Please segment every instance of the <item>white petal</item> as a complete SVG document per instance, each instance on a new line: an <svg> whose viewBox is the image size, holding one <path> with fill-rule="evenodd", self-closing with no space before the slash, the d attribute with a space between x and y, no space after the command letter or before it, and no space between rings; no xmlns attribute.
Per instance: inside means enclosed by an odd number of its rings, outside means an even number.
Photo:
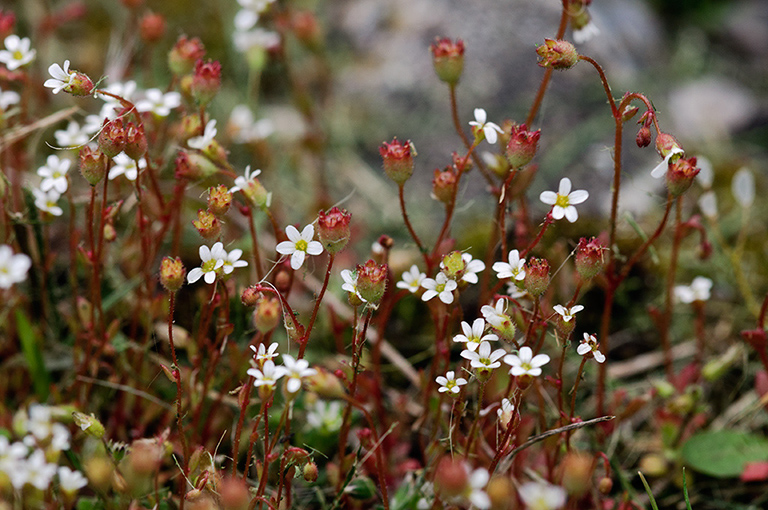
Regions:
<svg viewBox="0 0 768 510"><path fill-rule="evenodd" d="M485 124L485 123L487 119L487 115L485 110L481 108L475 108L474 111L475 120L480 124Z"/></svg>
<svg viewBox="0 0 768 510"><path fill-rule="evenodd" d="M575 207L571 206L569 206L565 208L564 213L566 218L569 222L574 223L578 218L578 213ZM554 218L554 213L553 216Z"/></svg>
<svg viewBox="0 0 768 510"><path fill-rule="evenodd" d="M210 271L206 273L205 272L204 280L207 284L211 284L215 281L216 277L216 273L214 271Z"/></svg>
<svg viewBox="0 0 768 510"><path fill-rule="evenodd" d="M320 242L316 241L310 241L308 244L306 251L308 255L318 255L322 253L323 251L323 246Z"/></svg>
<svg viewBox="0 0 768 510"><path fill-rule="evenodd" d="M292 253L291 258L291 265L292 269L297 270L302 266L305 258L305 251L297 250Z"/></svg>
<svg viewBox="0 0 768 510"><path fill-rule="evenodd" d="M294 243L301 239L302 239L302 237L298 230L292 225L288 225L285 230L286 234L290 241Z"/></svg>
<svg viewBox="0 0 768 510"><path fill-rule="evenodd" d="M557 193L550 191L545 191L540 194L540 201L548 205L554 205L557 201Z"/></svg>
<svg viewBox="0 0 768 510"><path fill-rule="evenodd" d="M576 205L582 203L588 199L589 195L588 191L584 190L576 190L569 194L568 198L569 200L569 204Z"/></svg>
<svg viewBox="0 0 768 510"><path fill-rule="evenodd" d="M281 254L286 255L290 255L296 251L295 243L291 241L283 241L276 246L276 251Z"/></svg>
<svg viewBox="0 0 768 510"><path fill-rule="evenodd" d="M569 195L572 188L572 184L569 178L565 177L561 179L559 185L558 194L564 196Z"/></svg>

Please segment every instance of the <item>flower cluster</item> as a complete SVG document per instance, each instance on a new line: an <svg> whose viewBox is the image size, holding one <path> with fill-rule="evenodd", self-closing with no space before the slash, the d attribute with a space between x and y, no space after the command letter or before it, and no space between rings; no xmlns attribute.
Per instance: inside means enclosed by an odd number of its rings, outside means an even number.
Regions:
<svg viewBox="0 0 768 510"><path fill-rule="evenodd" d="M232 273L235 268L248 266L248 262L240 259L243 252L239 249L235 249L228 252L224 249L222 242L217 242L211 247L204 245L199 246L199 255L202 262L200 267L195 268L189 271L187 278L188 283L195 283L202 277L207 284L213 284L217 277L223 277Z"/></svg>

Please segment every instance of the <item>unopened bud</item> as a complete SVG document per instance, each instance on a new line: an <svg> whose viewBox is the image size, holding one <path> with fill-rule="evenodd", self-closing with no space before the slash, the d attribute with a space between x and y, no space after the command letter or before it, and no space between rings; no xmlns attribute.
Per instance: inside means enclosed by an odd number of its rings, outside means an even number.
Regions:
<svg viewBox="0 0 768 510"><path fill-rule="evenodd" d="M192 222L199 233L204 239L210 240L218 238L221 232L221 223L216 216L209 211L200 209L202 210L198 210L198 219Z"/></svg>
<svg viewBox="0 0 768 510"><path fill-rule="evenodd" d="M561 40L545 39L545 43L537 47L537 53L541 59L538 66L545 67L550 67L560 70L568 69L578 63L579 55L574 46L569 41Z"/></svg>
<svg viewBox="0 0 768 510"><path fill-rule="evenodd" d="M101 439L106 431L103 425L92 413L90 416L80 412L73 412L72 417L75 424L83 431L94 438Z"/></svg>
<svg viewBox="0 0 768 510"><path fill-rule="evenodd" d="M109 222L104 225L103 230L103 236L105 241L110 243L115 241L117 237L117 233L113 223Z"/></svg>
<svg viewBox="0 0 768 510"><path fill-rule="evenodd" d="M490 501L491 507L492 510L509 508L509 503L514 499L514 486L509 478L502 476L496 476L490 480L486 488L486 492Z"/></svg>
<svg viewBox="0 0 768 510"><path fill-rule="evenodd" d="M581 238L578 244L575 260L576 269L580 276L584 280L589 280L601 272L604 264L604 251L606 249L598 239L593 237L592 239Z"/></svg>
<svg viewBox="0 0 768 510"><path fill-rule="evenodd" d="M251 307L256 306L262 296L261 291L254 286L250 286L243 290L241 297L241 301L244 306Z"/></svg>
<svg viewBox="0 0 768 510"><path fill-rule="evenodd" d="M636 143L639 148L643 148L648 146L651 142L651 132L650 128L646 126L642 126L639 130L636 137Z"/></svg>
<svg viewBox="0 0 768 510"><path fill-rule="evenodd" d="M454 42L447 38L436 38L435 42L429 47L432 54L434 68L439 79L444 82L450 85L455 85L460 79L463 72L465 46L462 40L458 39Z"/></svg>
<svg viewBox="0 0 768 510"><path fill-rule="evenodd" d="M526 289L532 296L537 297L545 292L550 282L550 267L547 259L530 258L526 266L524 284Z"/></svg>
<svg viewBox="0 0 768 510"><path fill-rule="evenodd" d="M598 483L598 490L603 494L609 494L611 491L613 486L613 482L611 478L607 477L602 477Z"/></svg>
<svg viewBox="0 0 768 510"><path fill-rule="evenodd" d="M512 127L510 138L506 146L506 155L510 165L514 168L519 168L527 164L532 160L536 153L541 133L542 130L528 131L526 124L520 124Z"/></svg>
<svg viewBox="0 0 768 510"><path fill-rule="evenodd" d="M226 186L220 185L216 187L209 188L208 204L208 210L217 217L223 217L228 211L231 205L233 197Z"/></svg>
<svg viewBox="0 0 768 510"><path fill-rule="evenodd" d="M196 181L204 179L213 175L218 171L218 168L207 158L198 153L190 152L180 151L175 161L175 177L178 179L185 179L191 181Z"/></svg>
<svg viewBox="0 0 768 510"><path fill-rule="evenodd" d="M147 43L156 43L162 39L166 30L166 22L164 16L156 13L149 12L142 17L140 21L140 34L143 41Z"/></svg>
<svg viewBox="0 0 768 510"><path fill-rule="evenodd" d="M318 477L318 467L316 463L312 462L309 462L303 466L303 477L305 481L312 483L316 481Z"/></svg>
<svg viewBox="0 0 768 510"><path fill-rule="evenodd" d="M309 390L317 394L321 397L327 399L339 399L344 397L346 393L339 378L325 369L318 367L316 373L307 378L307 383Z"/></svg>
<svg viewBox="0 0 768 510"><path fill-rule="evenodd" d="M179 290L184 283L186 271L179 257L174 258L166 256L162 260L160 270L160 281L164 288L170 292L175 292Z"/></svg>
<svg viewBox="0 0 768 510"><path fill-rule="evenodd" d="M262 295L255 304L255 308L252 317L252 321L257 330L265 334L274 329L279 323L282 312L279 300L272 296Z"/></svg>
<svg viewBox="0 0 768 510"><path fill-rule="evenodd" d="M207 105L217 93L221 85L221 64L217 61L209 61L204 63L201 59L196 62L194 72L191 92L196 101L201 105Z"/></svg>
<svg viewBox="0 0 768 510"><path fill-rule="evenodd" d="M195 63L205 55L205 50L203 45L199 38L188 39L186 35L181 35L174 46L169 53L168 58L169 69L177 76L188 74L193 70Z"/></svg>
<svg viewBox="0 0 768 510"><path fill-rule="evenodd" d="M416 154L410 141L403 143L394 138L391 143L385 143L378 149L383 160L384 173L398 185L404 184L412 175L414 166L413 157Z"/></svg>
<svg viewBox="0 0 768 510"><path fill-rule="evenodd" d="M454 196L458 178L456 171L452 167L448 167L442 171L436 169L434 173L432 193L433 197L443 203L448 204L452 201Z"/></svg>
<svg viewBox="0 0 768 510"><path fill-rule="evenodd" d="M569 494L578 498L585 494L589 489L591 485L590 480L591 480L593 463L591 456L580 452L571 452L566 455L561 464L562 474L562 486Z"/></svg>
<svg viewBox="0 0 768 510"><path fill-rule="evenodd" d="M372 304L377 304L381 301L386 289L388 270L387 264L379 265L372 260L368 260L364 265L358 265L356 269L357 273L357 288L358 292L363 299Z"/></svg>
<svg viewBox="0 0 768 510"><path fill-rule="evenodd" d="M94 149L87 145L80 149L79 155L80 169L81 174L88 182L91 186L95 186L105 177L106 171L106 160L102 152L97 148Z"/></svg>
<svg viewBox="0 0 768 510"><path fill-rule="evenodd" d="M106 118L104 124L98 138L99 149L109 158L113 158L124 150L126 143L126 135L122 120L120 119L108 120Z"/></svg>
<svg viewBox="0 0 768 510"><path fill-rule="evenodd" d="M319 240L330 254L335 254L341 251L348 243L350 236L350 226L351 214L345 210L334 207L327 212L320 211L318 215L317 232Z"/></svg>
<svg viewBox="0 0 768 510"><path fill-rule="evenodd" d="M437 493L448 498L463 494L469 483L469 474L464 461L446 455L439 461L435 470L434 487Z"/></svg>
<svg viewBox="0 0 768 510"><path fill-rule="evenodd" d="M142 158L147 153L147 140L146 138L143 124L137 125L130 121L125 128L125 137L126 141L124 151L131 159L138 160Z"/></svg>

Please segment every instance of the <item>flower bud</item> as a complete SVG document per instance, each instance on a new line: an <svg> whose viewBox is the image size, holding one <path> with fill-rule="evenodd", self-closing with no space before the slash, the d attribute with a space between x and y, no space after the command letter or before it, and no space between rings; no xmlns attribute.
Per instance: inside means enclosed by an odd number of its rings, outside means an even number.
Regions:
<svg viewBox="0 0 768 510"><path fill-rule="evenodd" d="M196 181L204 179L213 175L218 171L218 168L207 158L198 153L190 152L180 151L175 161L175 177L178 179L184 179L192 181Z"/></svg>
<svg viewBox="0 0 768 510"><path fill-rule="evenodd" d="M547 259L530 258L526 266L524 284L526 289L532 296L537 297L544 293L549 285L550 277L550 267Z"/></svg>
<svg viewBox="0 0 768 510"><path fill-rule="evenodd" d="M243 290L241 297L241 301L245 307L252 307L257 305L262 296L261 291L254 286L250 286Z"/></svg>
<svg viewBox="0 0 768 510"><path fill-rule="evenodd" d="M258 179L252 177L241 190L249 202L255 206L263 210L267 210L271 204L272 193L267 191Z"/></svg>
<svg viewBox="0 0 768 510"><path fill-rule="evenodd" d="M659 154L664 158L670 153L674 151L679 152L683 152L682 148L675 138L671 135L666 133L659 133L656 138L656 148Z"/></svg>
<svg viewBox="0 0 768 510"><path fill-rule="evenodd" d="M114 467L112 463L105 456L96 454L89 458L86 458L83 463L83 469L92 487L103 492L107 491L111 486Z"/></svg>
<svg viewBox="0 0 768 510"><path fill-rule="evenodd" d="M485 491L487 494L490 501L492 510L509 508L509 504L514 498L515 490L510 479L504 476L496 476L490 480Z"/></svg>
<svg viewBox="0 0 768 510"><path fill-rule="evenodd" d="M602 271L604 263L603 251L606 249L598 239L593 237L592 239L581 238L578 244L575 260L576 269L580 276L584 280L588 280L592 278Z"/></svg>
<svg viewBox="0 0 768 510"><path fill-rule="evenodd" d="M436 169L434 173L432 195L436 199L446 204L450 203L454 196L458 177L453 167L446 167L446 169L442 171Z"/></svg>
<svg viewBox="0 0 768 510"><path fill-rule="evenodd" d="M208 205L208 210L217 217L223 217L228 211L231 205L233 197L226 186L220 185L216 187L209 188L209 193L207 205Z"/></svg>
<svg viewBox="0 0 768 510"><path fill-rule="evenodd" d="M282 312L279 300L272 296L262 295L256 302L254 311L252 317L252 321L257 330L265 334L277 327L280 321Z"/></svg>
<svg viewBox="0 0 768 510"><path fill-rule="evenodd" d="M201 105L207 105L217 93L221 85L221 64L217 61L209 61L205 63L201 59L196 62L194 71L193 80L191 87L191 92L196 101Z"/></svg>
<svg viewBox="0 0 768 510"><path fill-rule="evenodd" d="M327 399L338 399L343 398L346 393L339 378L321 367L316 367L317 372L307 378L307 386L309 390L317 394L321 397Z"/></svg>
<svg viewBox="0 0 768 510"><path fill-rule="evenodd" d="M448 498L457 496L463 494L469 483L469 473L463 461L446 455L439 461L435 470L434 485L435 491L442 496Z"/></svg>
<svg viewBox="0 0 768 510"><path fill-rule="evenodd" d="M12 11L4 12L0 11L0 40L4 40L8 36L14 33L15 29L14 27L16 19L15 15Z"/></svg>
<svg viewBox="0 0 768 510"><path fill-rule="evenodd" d="M109 222L104 225L103 230L103 235L105 241L110 243L115 241L117 237L117 233L113 223Z"/></svg>
<svg viewBox="0 0 768 510"><path fill-rule="evenodd" d="M387 176L399 185L404 184L412 175L414 166L413 157L415 153L414 147L410 141L403 143L394 138L391 143L385 143L379 149L383 162L384 171Z"/></svg>
<svg viewBox="0 0 768 510"><path fill-rule="evenodd" d="M221 223L216 216L207 210L200 209L198 212L198 219L192 222L195 227L203 238L207 240L217 239L221 232Z"/></svg>
<svg viewBox="0 0 768 510"><path fill-rule="evenodd" d="M126 135L122 120L118 119L111 120L105 119L104 124L98 138L99 149L109 158L113 158L124 150L126 143Z"/></svg>
<svg viewBox="0 0 768 510"><path fill-rule="evenodd" d="M131 159L138 160L146 154L147 150L147 140L146 138L143 124L137 125L129 121L125 128L125 134L126 142L124 151Z"/></svg>
<svg viewBox="0 0 768 510"><path fill-rule="evenodd" d="M560 469L562 469L562 486L569 494L578 498L585 494L591 488L591 479L593 468L593 464L591 456L581 452L572 451L566 455L561 464Z"/></svg>
<svg viewBox="0 0 768 510"><path fill-rule="evenodd" d="M331 254L335 254L341 251L348 243L350 236L350 225L351 215L348 211L334 207L327 212L320 211L318 215L317 232L319 240L327 251Z"/></svg>
<svg viewBox="0 0 768 510"><path fill-rule="evenodd" d="M561 70L567 69L578 63L579 55L574 46L569 41L561 40L545 39L545 43L537 47L537 53L541 59L538 64L542 67L550 67Z"/></svg>
<svg viewBox="0 0 768 510"><path fill-rule="evenodd" d="M682 195L692 184L695 177L701 171L696 166L697 157L685 158L681 157L670 164L666 176L666 182L669 192L676 197Z"/></svg>
<svg viewBox="0 0 768 510"><path fill-rule="evenodd" d="M526 124L513 126L510 138L506 146L506 155L510 165L514 168L518 168L527 164L532 160L536 153L541 131L537 130L533 132L528 131Z"/></svg>
<svg viewBox="0 0 768 510"><path fill-rule="evenodd" d="M64 90L69 93L75 96L87 96L92 94L94 89L94 85L91 79L85 74L78 71L72 71L73 75Z"/></svg>
<svg viewBox="0 0 768 510"><path fill-rule="evenodd" d="M166 30L166 22L164 17L160 14L149 12L142 17L140 21L140 33L142 40L146 43L156 43L162 39Z"/></svg>
<svg viewBox="0 0 768 510"><path fill-rule="evenodd" d="M643 148L648 146L651 142L651 132L650 128L646 126L642 126L639 130L636 137L636 143L639 148Z"/></svg>
<svg viewBox="0 0 768 510"><path fill-rule="evenodd" d="M598 490L603 494L609 494L611 491L613 486L613 482L611 478L607 477L602 477L598 483Z"/></svg>
<svg viewBox="0 0 768 510"><path fill-rule="evenodd" d="M90 416L80 412L73 412L72 417L75 424L76 425L87 434L97 439L101 439L104 435L105 431L103 424L92 414Z"/></svg>
<svg viewBox="0 0 768 510"><path fill-rule="evenodd" d="M231 477L226 477L217 485L222 510L247 510L251 499L248 487L244 481L239 478Z"/></svg>
<svg viewBox="0 0 768 510"><path fill-rule="evenodd" d="M188 74L193 70L195 63L205 55L205 50L203 45L199 38L188 39L186 35L181 35L174 46L169 53L168 58L168 64L171 71L178 76Z"/></svg>
<svg viewBox="0 0 768 510"><path fill-rule="evenodd" d="M440 38L438 37L430 47L433 59L434 68L439 79L444 82L450 85L454 85L458 83L463 71L465 46L462 40L458 39L454 42L447 38Z"/></svg>
<svg viewBox="0 0 768 510"><path fill-rule="evenodd" d="M314 13L310 11L298 11L293 14L292 23L293 33L300 42L310 49L316 49L321 47L322 43L322 35L318 21Z"/></svg>
<svg viewBox="0 0 768 510"><path fill-rule="evenodd" d="M91 186L95 186L105 177L106 171L106 160L102 152L97 148L94 149L86 145L80 149L79 155L80 169L81 174L88 182Z"/></svg>
<svg viewBox="0 0 768 510"><path fill-rule="evenodd" d="M440 266L442 271L448 279L457 281L461 279L466 269L466 263L462 257L462 252L454 251L443 257Z"/></svg>
<svg viewBox="0 0 768 510"><path fill-rule="evenodd" d="M372 260L368 260L364 265L357 265L356 269L357 273L357 290L361 297L368 302L375 305L380 302L385 292L386 288L388 272L388 268L387 264L379 265Z"/></svg>
<svg viewBox="0 0 768 510"><path fill-rule="evenodd" d="M167 291L171 292L175 292L179 290L183 284L185 279L186 271L179 257L173 258L166 256L161 260L160 275L160 282Z"/></svg>
<svg viewBox="0 0 768 510"><path fill-rule="evenodd" d="M316 463L312 462L308 462L308 463L304 465L302 474L305 481L312 483L316 481L318 477L318 467Z"/></svg>

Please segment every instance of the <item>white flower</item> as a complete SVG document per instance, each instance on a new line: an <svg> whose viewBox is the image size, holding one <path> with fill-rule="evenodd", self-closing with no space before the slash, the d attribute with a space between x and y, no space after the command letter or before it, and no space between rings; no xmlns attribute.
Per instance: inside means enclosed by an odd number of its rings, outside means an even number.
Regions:
<svg viewBox="0 0 768 510"><path fill-rule="evenodd" d="M209 120L206 125L202 136L198 136L191 138L187 141L188 147L202 150L212 142L217 134L216 124L216 120Z"/></svg>
<svg viewBox="0 0 768 510"><path fill-rule="evenodd" d="M528 510L556 510L562 508L566 502L566 491L561 487L544 482L529 482L522 485L518 490L518 494Z"/></svg>
<svg viewBox="0 0 768 510"><path fill-rule="evenodd" d="M90 138L85 129L81 129L78 123L74 121L70 121L65 130L58 130L54 132L54 136L59 147L66 148L76 148L84 145L89 142Z"/></svg>
<svg viewBox="0 0 768 510"><path fill-rule="evenodd" d="M692 282L690 286L681 285L674 288L674 294L677 300L683 303L689 304L698 301L703 302L709 300L710 296L710 292L713 285L713 281L707 277L697 276Z"/></svg>
<svg viewBox="0 0 768 510"><path fill-rule="evenodd" d="M68 428L60 423L53 423L51 427L51 440L49 448L54 451L62 451L70 449L70 434Z"/></svg>
<svg viewBox="0 0 768 510"><path fill-rule="evenodd" d="M13 91L4 91L0 90L0 112L4 112L12 105L18 104L20 101L20 96L17 92Z"/></svg>
<svg viewBox="0 0 768 510"><path fill-rule="evenodd" d="M25 467L27 483L32 485L42 491L47 490L54 475L56 474L57 468L56 464L49 464L45 457L45 453L41 450L36 450L27 458Z"/></svg>
<svg viewBox="0 0 768 510"><path fill-rule="evenodd" d="M496 302L495 306L485 305L481 308L481 312L488 323L493 327L497 329L502 329L511 324L511 319L506 313L506 299L500 299Z"/></svg>
<svg viewBox="0 0 768 510"><path fill-rule="evenodd" d="M354 295L363 302L367 302L359 293L357 289L357 280L358 282L357 272L346 269L342 270L340 274L344 282L342 286L342 289Z"/></svg>
<svg viewBox="0 0 768 510"><path fill-rule="evenodd" d="M66 466L62 466L58 468L58 474L60 489L67 493L73 493L86 486L88 482L86 478L82 474L82 473L76 470L72 470Z"/></svg>
<svg viewBox="0 0 768 510"><path fill-rule="evenodd" d="M312 427L317 429L321 429L326 432L334 432L339 431L343 422L343 418L342 405L340 401L327 402L320 400L314 404L314 408L306 414L306 422Z"/></svg>
<svg viewBox="0 0 768 510"><path fill-rule="evenodd" d="M54 188L46 192L45 192L37 188L32 188L33 195L35 196L35 206L42 211L50 214L54 216L62 216L63 210L57 205L60 195Z"/></svg>
<svg viewBox="0 0 768 510"><path fill-rule="evenodd" d="M281 366L277 366L270 358L263 363L262 369L254 368L247 369L247 374L254 377L254 386L259 387L264 386L268 389L272 389L275 387L277 380L286 375L286 369Z"/></svg>
<svg viewBox="0 0 768 510"><path fill-rule="evenodd" d="M274 0L238 0L238 2L242 8L235 16L234 23L236 30L241 31L248 30L256 25L260 14L264 12L270 4L274 2Z"/></svg>
<svg viewBox="0 0 768 510"><path fill-rule="evenodd" d="M28 447L20 442L10 443L6 436L0 434L0 472L3 472L10 476L15 471L19 469L19 466L23 464L28 452ZM14 487L19 488L27 482L25 478L18 487L14 483Z"/></svg>
<svg viewBox="0 0 768 510"><path fill-rule="evenodd" d="M224 274L231 274L235 268L241 267L245 267L248 265L248 261L240 260L240 258L244 252L240 249L235 249L226 253L225 257L223 259L223 264L221 268Z"/></svg>
<svg viewBox="0 0 768 510"><path fill-rule="evenodd" d="M425 273L420 272L417 266L415 264L411 266L409 271L403 273L402 280L396 283L396 287L407 290L413 293L417 292L422 285L422 283L426 277Z"/></svg>
<svg viewBox="0 0 768 510"><path fill-rule="evenodd" d="M32 263L31 258L24 253L14 254L12 248L8 245L0 244L0 289L9 289L13 284L23 282L26 278ZM2 452L0 449L0 456Z"/></svg>
<svg viewBox="0 0 768 510"><path fill-rule="evenodd" d="M273 342L268 349L265 346L265 344L259 344L258 349L253 345L249 346L254 353L254 357L257 362L263 362L272 359L280 354L276 352L280 345L276 342Z"/></svg>
<svg viewBox="0 0 768 510"><path fill-rule="evenodd" d="M477 274L485 269L485 264L480 260L475 259L468 253L462 253L462 259L465 265L464 274L460 280L473 284L477 284L479 280Z"/></svg>
<svg viewBox="0 0 768 510"><path fill-rule="evenodd" d="M323 251L323 247L321 243L313 240L314 234L314 226L310 224L305 226L301 233L292 225L286 226L286 234L289 240L279 243L276 247L277 252L284 255L291 255L291 265L292 269L297 270L303 265L306 255L320 255Z"/></svg>
<svg viewBox="0 0 768 510"><path fill-rule="evenodd" d="M76 78L76 73L69 70L70 60L65 60L63 67L56 63L51 64L48 69L49 74L53 77L44 82L44 86L52 89L52 94L57 94L61 91L70 86Z"/></svg>
<svg viewBox="0 0 768 510"><path fill-rule="evenodd" d="M103 119L100 115L92 114L86 116L84 120L85 121L82 130L85 133L89 135L93 135L101 130L103 125Z"/></svg>
<svg viewBox="0 0 768 510"><path fill-rule="evenodd" d="M490 476L487 470L483 468L478 468L471 473L469 480L469 485L467 497L471 503L473 505L482 510L489 508L491 504L490 499L484 490L489 480Z"/></svg>
<svg viewBox="0 0 768 510"><path fill-rule="evenodd" d="M586 331L583 335L583 338L580 344L577 348L577 353L583 356L591 352L595 360L599 363L603 363L606 359L604 355L598 350L599 346L597 339L594 335L589 335Z"/></svg>
<svg viewBox="0 0 768 510"><path fill-rule="evenodd" d="M508 257L508 262L495 262L492 267L493 270L497 272L497 276L499 279L508 278L514 278L514 280L521 281L525 278L525 272L524 267L526 259L521 259L519 256L519 251L515 249L509 252Z"/></svg>
<svg viewBox="0 0 768 510"><path fill-rule="evenodd" d="M501 402L500 407L497 411L497 416L502 423L505 428L509 423L512 419L515 407L508 398L503 398Z"/></svg>
<svg viewBox="0 0 768 510"><path fill-rule="evenodd" d="M697 159L697 165L700 170L699 174L696 177L696 181L706 190L711 189L714 179L714 171L713 166L710 160L704 156L698 154Z"/></svg>
<svg viewBox="0 0 768 510"><path fill-rule="evenodd" d="M422 296L422 300L426 302L437 296L444 304L450 304L454 301L453 290L457 289L457 284L454 280L449 280L444 273L441 272L437 274L436 279L426 278L423 280L421 284L423 288L427 289Z"/></svg>
<svg viewBox="0 0 768 510"><path fill-rule="evenodd" d="M301 390L302 378L314 375L318 372L314 369L309 367L309 363L304 359L294 360L294 358L289 355L283 354L282 358L288 380L286 385L286 389L291 395Z"/></svg>
<svg viewBox="0 0 768 510"><path fill-rule="evenodd" d="M121 175L125 175L126 179L130 181L134 181L138 178L139 170L144 170L147 166L146 158L140 158L137 166L136 161L123 152L121 152L112 158L114 165L110 168L107 179L112 180Z"/></svg>
<svg viewBox="0 0 768 510"><path fill-rule="evenodd" d="M448 392L452 394L457 394L460 392L461 386L467 384L466 379L460 377L456 379L454 371L448 371L445 375L436 377L436 381L440 386L437 391L441 393Z"/></svg>
<svg viewBox="0 0 768 510"><path fill-rule="evenodd" d="M503 130L496 124L492 122L487 122L487 115L485 110L481 108L476 108L474 111L475 120L469 122L470 125L483 132L486 140L491 144L495 144L498 138L498 134L503 133Z"/></svg>
<svg viewBox="0 0 768 510"><path fill-rule="evenodd" d="M257 176L261 174L260 168L251 173L250 164L245 169L245 175L236 177L234 182L235 186L230 189L230 193L234 193L237 191L241 191L248 187L249 182L255 180Z"/></svg>
<svg viewBox="0 0 768 510"><path fill-rule="evenodd" d="M591 19L587 24L580 28L573 31L573 39L574 43L578 44L582 44L590 40L596 36L600 34L600 31Z"/></svg>
<svg viewBox="0 0 768 510"><path fill-rule="evenodd" d="M574 318L575 314L583 310L585 306L579 305L575 305L569 309L561 305L555 305L553 308L562 318L564 322L570 322Z"/></svg>
<svg viewBox="0 0 768 510"><path fill-rule="evenodd" d="M552 216L556 221L564 217L571 223L575 222L578 218L578 214L574 205L582 203L587 200L589 193L585 190L579 190L571 191L572 185L570 179L566 177L561 179L557 192L545 191L540 194L540 200L547 205L552 205Z"/></svg>
<svg viewBox="0 0 768 510"><path fill-rule="evenodd" d="M274 132L274 125L272 121L266 118L255 121L253 114L247 105L241 104L235 106L232 111L228 123L228 132L235 143L248 143L265 139Z"/></svg>
<svg viewBox="0 0 768 510"><path fill-rule="evenodd" d="M188 283L196 283L202 276L207 284L212 284L216 278L216 271L224 265L224 261L227 255L221 242L217 242L210 248L202 244L199 249L199 254L202 262L200 267L192 269L187 276Z"/></svg>
<svg viewBox="0 0 768 510"><path fill-rule="evenodd" d="M717 206L717 199L714 191L707 191L700 196L698 202L699 207L704 215L711 219L716 218L718 213Z"/></svg>
<svg viewBox="0 0 768 510"><path fill-rule="evenodd" d="M40 185L40 189L45 192L53 190L62 195L68 189L67 173L70 167L71 161L67 159L61 159L55 155L49 155L44 166L38 168L37 173L43 179Z"/></svg>
<svg viewBox="0 0 768 510"><path fill-rule="evenodd" d="M494 334L489 334L483 335L486 325L485 321L481 318L476 318L471 327L467 322L463 321L461 323L463 334L454 335L453 342L466 343L466 348L474 352L480 344L485 341L498 341L498 336Z"/></svg>
<svg viewBox="0 0 768 510"><path fill-rule="evenodd" d="M545 354L539 354L533 357L533 350L529 347L524 345L519 351L517 355L513 354L509 354L504 357L504 362L511 366L509 373L516 377L524 375L528 375L534 377L541 375L542 371L541 367L550 362L550 357Z"/></svg>
<svg viewBox="0 0 768 510"><path fill-rule="evenodd" d="M744 167L738 170L734 175L731 187L733 196L740 205L741 207L746 208L753 204L755 197L755 183L753 175L749 169Z"/></svg>
<svg viewBox="0 0 768 510"><path fill-rule="evenodd" d="M0 51L0 62L4 63L9 71L13 71L31 62L36 57L36 50L30 49L31 43L30 38L21 38L13 34L6 37L4 41L5 50Z"/></svg>
<svg viewBox="0 0 768 510"><path fill-rule="evenodd" d="M280 35L275 32L262 29L257 27L257 28L245 32L237 31L233 34L233 41L235 48L243 54L255 48L269 49L279 46L281 41Z"/></svg>
<svg viewBox="0 0 768 510"><path fill-rule="evenodd" d="M674 146L664 158L651 172L651 176L657 179L662 177L666 174L669 164L670 160L677 155L678 157L683 156L684 152L680 147Z"/></svg>
<svg viewBox="0 0 768 510"><path fill-rule="evenodd" d="M145 98L135 103L136 110L140 112L150 112L159 117L165 117L169 115L172 109L176 108L181 105L181 95L175 91L164 93L159 89L155 88L151 88L144 91Z"/></svg>
<svg viewBox="0 0 768 510"><path fill-rule="evenodd" d="M460 356L470 361L470 367L477 368L483 370L489 370L497 368L501 366L500 360L507 352L502 349L498 349L492 352L491 351L491 344L488 342L482 342L476 352L468 349L464 350L460 353Z"/></svg>

